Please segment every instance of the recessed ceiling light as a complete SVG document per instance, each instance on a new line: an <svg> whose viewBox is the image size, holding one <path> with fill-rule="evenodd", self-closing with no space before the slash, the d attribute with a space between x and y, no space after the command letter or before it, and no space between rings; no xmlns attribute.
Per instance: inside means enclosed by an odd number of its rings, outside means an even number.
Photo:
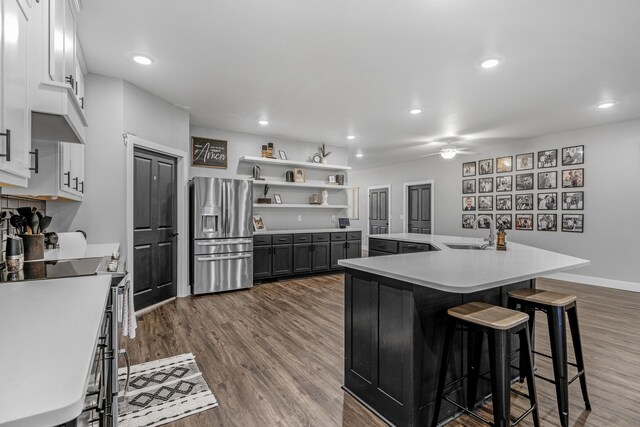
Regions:
<svg viewBox="0 0 640 427"><path fill-rule="evenodd" d="M268 125L269 123L269 121L267 120L260 120L259 119L258 124L265 126L263 125Z"/></svg>
<svg viewBox="0 0 640 427"><path fill-rule="evenodd" d="M348 135L346 138L349 140L354 140L355 138L355 136L353 135Z"/></svg>
<svg viewBox="0 0 640 427"><path fill-rule="evenodd" d="M607 102L603 102L597 105L597 108L602 109L608 109L612 107L616 104L614 101L605 101Z"/></svg>
<svg viewBox="0 0 640 427"><path fill-rule="evenodd" d="M487 58L481 61L480 66L485 69L488 69L493 68L497 66L501 63L501 59L496 57L491 57L493 58Z"/></svg>
<svg viewBox="0 0 640 427"><path fill-rule="evenodd" d="M361 158L363 157L363 153L362 152L358 152L356 155L356 157Z"/></svg>
<svg viewBox="0 0 640 427"><path fill-rule="evenodd" d="M423 111L420 109L412 109L411 111L410 109L410 114L415 115L419 114Z"/></svg>
<svg viewBox="0 0 640 427"><path fill-rule="evenodd" d="M152 58L148 56L139 54L132 55L132 59L137 63L143 65L149 65L153 63L154 62L153 58Z"/></svg>

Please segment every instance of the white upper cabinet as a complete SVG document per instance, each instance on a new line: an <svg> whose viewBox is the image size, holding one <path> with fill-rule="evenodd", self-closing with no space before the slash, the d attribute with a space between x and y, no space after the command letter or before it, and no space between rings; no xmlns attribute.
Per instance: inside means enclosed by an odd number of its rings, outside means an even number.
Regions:
<svg viewBox="0 0 640 427"><path fill-rule="evenodd" d="M29 96L29 21L31 9L26 0L2 0L0 7L0 62L2 69L0 75L0 184L22 186L27 186L27 180L30 176L30 150L31 144Z"/></svg>

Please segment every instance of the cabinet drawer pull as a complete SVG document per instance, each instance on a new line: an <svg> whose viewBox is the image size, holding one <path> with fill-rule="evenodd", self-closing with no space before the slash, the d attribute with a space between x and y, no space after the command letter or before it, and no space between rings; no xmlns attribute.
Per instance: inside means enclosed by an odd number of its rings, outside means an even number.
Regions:
<svg viewBox="0 0 640 427"><path fill-rule="evenodd" d="M72 90L74 89L74 78L72 74L70 75L65 77L65 81L71 86Z"/></svg>
<svg viewBox="0 0 640 427"><path fill-rule="evenodd" d="M29 168L29 170L34 171L35 175L39 173L39 149L35 149L32 151L30 151L30 154L34 155L34 166L33 168Z"/></svg>
<svg viewBox="0 0 640 427"><path fill-rule="evenodd" d="M83 181L81 182L80 183L81 188L80 191L82 193L84 193L84 181Z"/></svg>
<svg viewBox="0 0 640 427"><path fill-rule="evenodd" d="M5 133L0 133L0 135L5 136L6 138L6 150L5 154L0 154L0 157L5 157L7 162L11 161L11 133L10 129L6 129Z"/></svg>
<svg viewBox="0 0 640 427"><path fill-rule="evenodd" d="M78 177L74 177L74 182L75 182L74 186L74 190L77 191L78 191L79 178Z"/></svg>
<svg viewBox="0 0 640 427"><path fill-rule="evenodd" d="M85 97L84 96L80 98L81 105L81 109L84 109L84 101Z"/></svg>
<svg viewBox="0 0 640 427"><path fill-rule="evenodd" d="M67 178L66 183L64 183L65 186L70 187L70 171L66 172L63 175Z"/></svg>

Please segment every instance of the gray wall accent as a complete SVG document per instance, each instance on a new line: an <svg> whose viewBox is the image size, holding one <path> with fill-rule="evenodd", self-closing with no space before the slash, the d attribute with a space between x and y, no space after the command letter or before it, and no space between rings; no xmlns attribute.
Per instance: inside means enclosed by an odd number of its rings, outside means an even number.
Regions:
<svg viewBox="0 0 640 427"><path fill-rule="evenodd" d="M228 140L228 169L221 169L190 167L190 177L203 176L243 179L250 179L252 172L252 164L238 162L241 156L260 156L262 145L273 141L276 158L279 150L285 150L288 160L307 161L317 151L321 143L316 144L228 131L197 127L191 127L191 136ZM275 230L319 228L337 227L337 222L332 222L332 214L336 217L346 216L346 210L280 209L261 208L254 211L262 216L268 229ZM281 194L284 203L308 203L312 193L321 191L321 189L273 187L272 185L267 196L273 198L274 193ZM287 168L280 166L260 165L263 178L284 181ZM327 148L332 153L327 159L329 164L348 165L348 149L331 146ZM327 181L330 174L335 175L341 172L306 169L308 181ZM347 204L347 192L333 189L329 191L329 204ZM254 200L262 194L263 186L254 186ZM346 188L348 183L348 173L344 173L346 177ZM298 222L298 215L302 215L302 220Z"/></svg>
<svg viewBox="0 0 640 427"><path fill-rule="evenodd" d="M585 211L563 211L566 213L585 213L585 233L524 231L508 230L507 240L534 246L587 259L593 263L589 266L569 272L574 274L640 283L640 265L637 261L640 245L637 215L640 209L640 119L545 136L514 142L504 142L474 149L474 155L460 155L449 161L437 156L428 157L405 163L351 172L350 184L360 187L360 220L352 221L352 225L367 229L367 187L391 183L392 232L401 232L404 221L399 218L403 212L403 183L434 179L435 234L476 237L487 235L485 230L465 230L461 229L462 169L463 162L544 150L583 144L585 148ZM559 223L563 212L560 208L557 212ZM564 169L559 162L558 171ZM535 210L524 213L539 213Z"/></svg>

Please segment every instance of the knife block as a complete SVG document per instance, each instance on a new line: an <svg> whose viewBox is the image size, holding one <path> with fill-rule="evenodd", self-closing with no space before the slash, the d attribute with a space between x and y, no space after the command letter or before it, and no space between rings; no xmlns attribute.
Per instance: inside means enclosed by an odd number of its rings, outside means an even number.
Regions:
<svg viewBox="0 0 640 427"><path fill-rule="evenodd" d="M24 261L40 261L44 260L44 234L23 234L19 236L23 239L24 247Z"/></svg>

